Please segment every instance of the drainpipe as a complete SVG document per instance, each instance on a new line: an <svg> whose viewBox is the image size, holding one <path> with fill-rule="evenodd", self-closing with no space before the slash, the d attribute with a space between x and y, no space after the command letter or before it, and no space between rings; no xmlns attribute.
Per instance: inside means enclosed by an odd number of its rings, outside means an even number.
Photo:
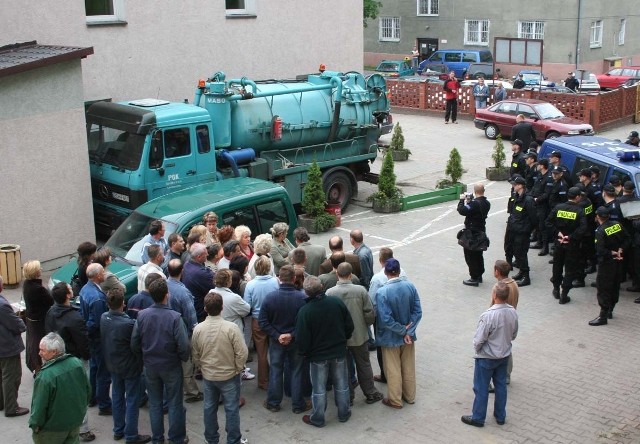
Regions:
<svg viewBox="0 0 640 444"><path fill-rule="evenodd" d="M578 4L577 25L576 48L575 49L575 69L577 70L579 66L580 60L579 61L580 53L580 46L581 20L581 8L582 0L578 0Z"/></svg>

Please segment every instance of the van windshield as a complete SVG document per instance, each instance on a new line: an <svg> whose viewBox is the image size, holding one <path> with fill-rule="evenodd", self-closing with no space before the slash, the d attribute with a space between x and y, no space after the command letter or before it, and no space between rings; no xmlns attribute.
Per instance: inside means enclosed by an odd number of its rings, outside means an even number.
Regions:
<svg viewBox="0 0 640 444"><path fill-rule="evenodd" d="M140 164L146 136L128 132L118 129L96 124L91 124L88 133L89 159L98 165L103 164L111 165L121 170L137 170Z"/></svg>
<svg viewBox="0 0 640 444"><path fill-rule="evenodd" d="M155 219L141 213L134 211L119 227L106 243L104 247L109 247L116 258L137 265L142 265L141 258L143 239L148 233L150 224ZM166 238L177 229L177 225L171 222L163 221L165 228L165 233L164 237Z"/></svg>

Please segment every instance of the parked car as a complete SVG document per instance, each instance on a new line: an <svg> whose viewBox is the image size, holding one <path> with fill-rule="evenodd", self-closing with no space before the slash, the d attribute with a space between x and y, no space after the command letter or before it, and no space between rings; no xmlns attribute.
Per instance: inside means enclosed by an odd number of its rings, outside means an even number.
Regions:
<svg viewBox="0 0 640 444"><path fill-rule="evenodd" d="M502 82L504 88L507 89L513 89L513 88L512 84L507 81L503 80L495 79L485 79L485 84L490 87L490 88L495 87L498 82ZM461 87L467 87L465 86L471 87L475 86L478 82L478 80L465 80L461 82Z"/></svg>
<svg viewBox="0 0 640 444"><path fill-rule="evenodd" d="M582 80L580 79L580 75L578 72L576 76L580 84L579 92L599 92L601 89L600 85L595 74L591 73L586 73L583 75L584 79Z"/></svg>
<svg viewBox="0 0 640 444"><path fill-rule="evenodd" d="M494 78L494 68L493 63L471 63L467 69L464 74L464 79L476 79L482 77L486 79L490 79Z"/></svg>
<svg viewBox="0 0 640 444"><path fill-rule="evenodd" d="M569 88L562 86L555 85L551 86L542 86L537 85L533 86L526 86L523 90L528 90L546 92L560 93L573 94L577 94L577 92Z"/></svg>
<svg viewBox="0 0 640 444"><path fill-rule="evenodd" d="M427 83L432 84L444 85L445 81L437 77L429 77L417 75L415 76L408 76L401 78L402 81L417 82Z"/></svg>
<svg viewBox="0 0 640 444"><path fill-rule="evenodd" d="M536 135L536 139L540 141L562 135L593 135L593 126L566 116L552 104L540 100L530 99L507 99L485 109L477 109L474 121L476 128L484 130L486 137L493 140L500 134L506 138L510 137L512 128L515 124L517 114L523 114L526 120L532 124Z"/></svg>
<svg viewBox="0 0 640 444"><path fill-rule="evenodd" d="M418 73L423 76L440 78L442 80L446 80L450 71L446 65L442 64L433 64L426 66L426 60L419 65L418 69Z"/></svg>
<svg viewBox="0 0 640 444"><path fill-rule="evenodd" d="M461 79L464 78L464 74L472 63L493 63L493 57L489 50L453 49L443 49L435 52L426 60L419 65L424 69L427 66L435 64L442 64L446 65L449 71L454 71L457 78Z"/></svg>
<svg viewBox="0 0 640 444"><path fill-rule="evenodd" d="M376 68L375 72L382 75L386 77L398 77L411 76L415 74L414 70L411 65L411 61L397 60L382 60Z"/></svg>
<svg viewBox="0 0 640 444"><path fill-rule="evenodd" d="M622 87L628 88L629 87L634 87L638 86L639 83L640 85L640 78L632 78L627 80L623 83Z"/></svg>
<svg viewBox="0 0 640 444"><path fill-rule="evenodd" d="M622 86L625 81L635 77L640 77L640 66L628 66L626 67L620 67L612 69L607 73L598 75L596 76L602 90L614 89Z"/></svg>
<svg viewBox="0 0 640 444"><path fill-rule="evenodd" d="M543 75L540 70L521 70L511 79L515 80L521 74L523 75L523 79L527 87L528 86L539 85L548 86L552 86L556 84L547 80L548 78Z"/></svg>

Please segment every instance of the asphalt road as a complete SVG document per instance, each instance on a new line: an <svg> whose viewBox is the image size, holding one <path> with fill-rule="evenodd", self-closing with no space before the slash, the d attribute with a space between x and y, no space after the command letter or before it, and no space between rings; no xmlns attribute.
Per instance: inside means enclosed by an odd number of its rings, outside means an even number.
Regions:
<svg viewBox="0 0 640 444"><path fill-rule="evenodd" d="M402 125L407 145L413 153L409 161L395 164L398 183L407 195L433 189L436 181L442 178L449 152L454 146L460 151L465 172L462 181L469 184L484 181L492 206L487 225L491 246L485 254L485 282L475 289L461 285L468 276L461 249L454 238L464 219L455 212L456 201L389 215L374 214L365 200L375 187L362 183L358 197L343 215L342 226L312 238L312 242L326 246L331 235L342 235L348 246L349 230L357 228L363 230L366 242L376 254L382 246L390 246L419 291L423 310L416 346L418 391L415 405L396 411L379 404L367 405L361 392L357 391L351 419L343 424L337 421L335 405L328 403L326 427L320 430L302 423L301 416L290 413L289 401L285 399L281 413L271 413L261 406L266 394L257 388L256 380L245 382L242 389L248 403L241 411L241 429L251 443L390 443L395 442L420 443L640 443L640 385L637 376L640 365L640 351L635 342L640 333L639 306L632 302L636 295L623 291L613 319L607 326L591 327L586 323L599 313L593 287L571 290L572 302L561 307L551 295L549 257L539 258L532 249L530 256L532 285L521 289L519 306L520 332L514 344L514 369L508 395L506 426L499 426L490 420L493 406L489 406L487 425L481 430L460 423L460 416L470 413L472 400L473 352L471 344L478 316L490 305L493 261L503 258L502 239L504 231L509 184L502 182L487 182L483 176L494 144L468 120L445 126L442 116L394 113L395 121ZM26 418L3 418L4 442L21 443L31 442ZM192 443L203 443L202 404L187 404L188 434ZM101 417L91 408L91 423L100 443L111 442L111 417ZM19 402L28 407L33 383L25 368ZM623 139L635 127L627 126L602 134L606 137ZM147 408L140 413L140 433L150 433ZM20 300L18 289L4 291L11 301ZM382 163L380 156L373 167L376 172ZM587 285L596 277L589 274Z"/></svg>

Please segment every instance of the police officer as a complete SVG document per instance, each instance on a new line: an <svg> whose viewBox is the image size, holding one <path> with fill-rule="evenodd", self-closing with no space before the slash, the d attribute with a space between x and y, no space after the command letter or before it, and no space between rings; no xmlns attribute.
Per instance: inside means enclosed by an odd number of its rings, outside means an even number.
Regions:
<svg viewBox="0 0 640 444"><path fill-rule="evenodd" d="M537 215L533 198L525 193L525 189L526 181L522 176L516 175L509 180L513 187L513 192L512 196L509 200L508 209L509 216L507 222L504 245L506 261L513 267L513 256L518 265L519 271L513 278L519 286L525 286L530 285L530 271L527 254L529 247L529 238L533 229L538 224Z"/></svg>
<svg viewBox="0 0 640 444"><path fill-rule="evenodd" d="M524 156L526 167L525 177L526 183L526 192L531 194L536 179L540 174L537 168L537 154L534 152L527 152Z"/></svg>
<svg viewBox="0 0 640 444"><path fill-rule="evenodd" d="M612 318L613 309L618 301L620 283L619 274L620 265L624 256L623 248L625 236L623 228L619 221L610 221L610 210L603 206L598 208L596 212L596 220L599 225L595 234L598 263L598 271L596 280L597 298L600 309L600 315L588 323L592 326L607 325L608 319Z"/></svg>
<svg viewBox="0 0 640 444"><path fill-rule="evenodd" d="M632 279L632 286L627 288L627 291L640 291L640 264L635 261L637 245L634 241L634 229L632 219L624 216L621 222L623 227L628 237L627 247L625 251L622 274L622 281L624 281L628 274ZM635 193L635 184L629 180L623 184L623 195L616 199L618 204L622 205L623 203L637 200Z"/></svg>
<svg viewBox="0 0 640 444"><path fill-rule="evenodd" d="M579 171L578 177L580 182L585 188L588 197L591 202L594 206L594 209L597 208L603 204L602 195L602 191L598 183L592 180L593 174L591 170L587 168L585 168Z"/></svg>
<svg viewBox="0 0 640 444"><path fill-rule="evenodd" d="M552 229L555 242L553 269L552 279L553 287L552 295L563 305L570 301L568 294L572 286L573 280L579 277L581 262L579 257L580 247L580 242L586 230L586 220L582 209L578 203L580 191L577 187L573 187L568 190L568 201L557 205L551 211L546 221L547 226Z"/></svg>
<svg viewBox="0 0 640 444"><path fill-rule="evenodd" d="M550 172L548 159L542 158L537 162L538 175L535 180L530 194L534 200L536 208L538 223L539 240L536 244L531 246L532 249L541 249L537 256L546 256L549 252L549 237L545 222L549 212L548 199L552 189L554 182Z"/></svg>
<svg viewBox="0 0 640 444"><path fill-rule="evenodd" d="M464 225L465 229L469 231L468 235L476 242L479 240L486 238L486 219L491 205L484 195L485 190L483 184L476 184L474 187L474 197L470 195L461 194L457 209L458 213L465 217ZM477 287L482 280L484 270L483 249L469 249L463 246L465 260L469 269L470 279L464 280L462 284Z"/></svg>
<svg viewBox="0 0 640 444"><path fill-rule="evenodd" d="M603 206L609 210L609 220L614 221L620 221L623 217L617 199L617 193L613 185L608 184L603 187L603 192L602 194L604 202Z"/></svg>
<svg viewBox="0 0 640 444"><path fill-rule="evenodd" d="M567 183L569 187L573 186L573 181L571 177L570 178L570 173L568 169L561 161L562 155L560 151L554 149L549 155L549 161L551 165L560 167L562 169L564 178Z"/></svg>
<svg viewBox="0 0 640 444"><path fill-rule="evenodd" d="M524 157L523 147L523 143L521 139L516 139L511 142L512 153L513 151L512 159L510 167L510 176L519 175L524 177L526 173L526 165Z"/></svg>
<svg viewBox="0 0 640 444"><path fill-rule="evenodd" d="M548 201L550 210L552 210L557 204L567 202L567 196L566 194L569 187L567 182L565 178L564 170L559 166L554 166L551 170L552 180L553 178L553 184L549 192Z"/></svg>
<svg viewBox="0 0 640 444"><path fill-rule="evenodd" d="M587 265L595 256L595 245L594 238L596 225L595 220L595 209L592 203L588 197L584 185L580 184L576 187L580 189L580 195L578 198L578 205L582 208L586 222L587 227L580 243L580 249L579 256L580 264L578 276L572 283L573 288L578 288L585 287L585 279L587 272ZM593 264L595 269L595 261Z"/></svg>

